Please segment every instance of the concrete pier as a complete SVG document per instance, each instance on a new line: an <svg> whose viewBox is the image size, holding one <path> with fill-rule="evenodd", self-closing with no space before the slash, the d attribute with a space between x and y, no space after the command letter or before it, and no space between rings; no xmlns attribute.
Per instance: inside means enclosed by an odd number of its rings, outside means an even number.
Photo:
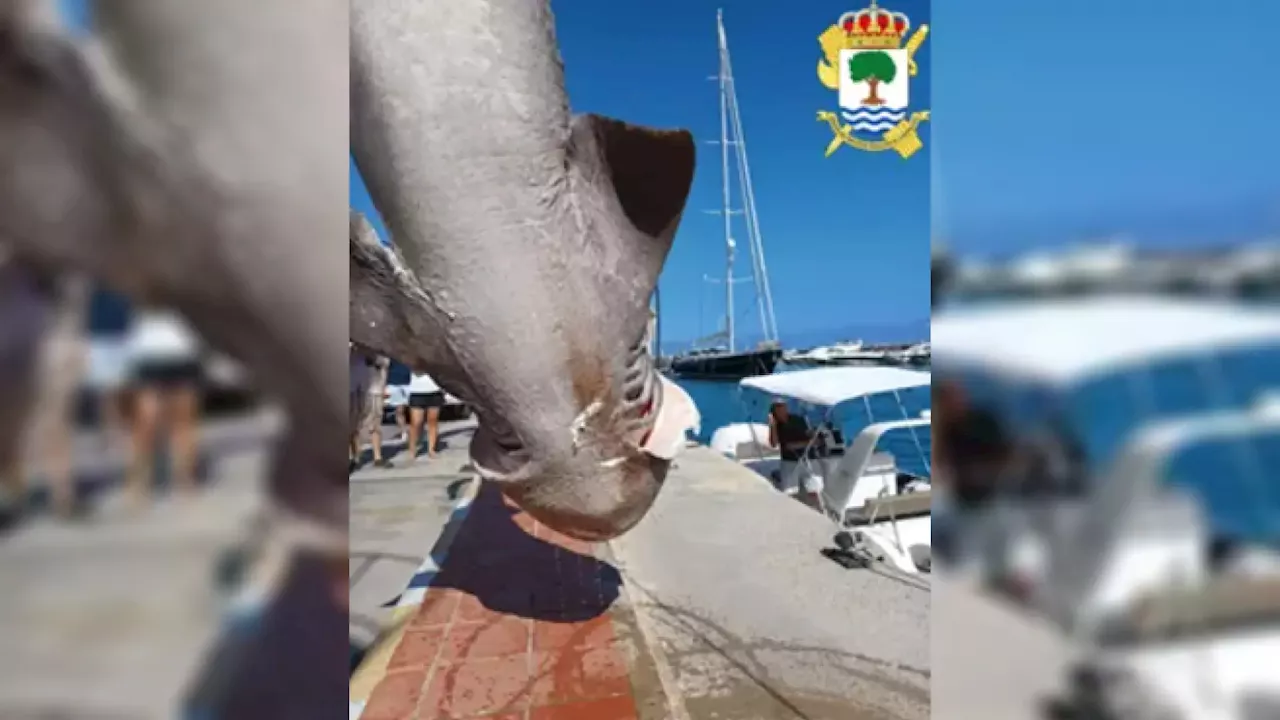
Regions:
<svg viewBox="0 0 1280 720"><path fill-rule="evenodd" d="M611 550L637 612L653 636L651 644L688 717L745 720L784 718L926 718L930 710L930 576L903 576L884 568L846 570L823 557L819 550L830 546L835 527L817 513L774 490L762 477L703 446L682 452L651 515L629 534L611 543Z"/></svg>
<svg viewBox="0 0 1280 720"><path fill-rule="evenodd" d="M93 516L77 522L62 522L41 514L0 538L0 638L0 718L66 717L159 719L177 717L178 705L219 630L224 607L215 579L215 561L244 535L249 520L262 501L260 481L267 469L271 436L280 419L266 414L208 422L202 433L203 449L210 462L207 485L192 499L176 499L159 490L153 504L140 513L130 510L118 489L125 453L103 453L100 438L85 432L75 439L74 465L83 490L93 490Z"/></svg>
<svg viewBox="0 0 1280 720"><path fill-rule="evenodd" d="M360 470L352 481L353 554L387 554L377 586L353 576L353 611L382 616L383 633L351 681L352 718L390 720L447 712L449 717L578 718L656 720L704 719L913 720L929 716L929 587L927 576L902 577L883 569L847 571L821 556L835 529L821 516L778 493L754 473L702 447L681 454L653 513L628 535L608 544L579 543L540 526L486 487L456 484L465 477L465 432L457 432L440 458L419 461L409 468ZM431 543L412 535L429 527L440 534Z"/></svg>

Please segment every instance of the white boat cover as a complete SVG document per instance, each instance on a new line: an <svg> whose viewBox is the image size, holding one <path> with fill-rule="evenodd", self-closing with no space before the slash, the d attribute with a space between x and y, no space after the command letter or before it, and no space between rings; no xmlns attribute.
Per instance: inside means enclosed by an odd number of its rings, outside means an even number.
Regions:
<svg viewBox="0 0 1280 720"><path fill-rule="evenodd" d="M931 327L934 358L938 367L961 368L966 366L1007 376L1060 385L1067 385L1135 365L1176 357L1218 353L1228 349L1262 345L1280 346L1280 313L1226 302L1216 303L1202 299L1132 298L1105 297L1085 299L1059 299L958 310L935 315Z"/></svg>
<svg viewBox="0 0 1280 720"><path fill-rule="evenodd" d="M749 388L776 396L831 408L845 402L877 394L931 385L931 372L893 367L867 366L837 366L802 370L744 378L740 383L740 387Z"/></svg>

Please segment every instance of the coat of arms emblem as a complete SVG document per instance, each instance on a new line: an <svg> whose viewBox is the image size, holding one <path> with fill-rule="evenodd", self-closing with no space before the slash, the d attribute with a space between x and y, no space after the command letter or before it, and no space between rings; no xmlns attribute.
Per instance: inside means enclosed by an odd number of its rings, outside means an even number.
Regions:
<svg viewBox="0 0 1280 720"><path fill-rule="evenodd" d="M825 153L829 157L843 144L865 151L894 150L906 159L923 147L917 127L931 117L928 110L913 110L910 103L910 78L919 72L914 56L927 37L929 29L927 24L913 30L908 15L882 8L873 0L870 7L843 15L818 38L824 56L817 67L819 79L827 88L838 92L839 111L819 111L817 120L828 123L834 136Z"/></svg>

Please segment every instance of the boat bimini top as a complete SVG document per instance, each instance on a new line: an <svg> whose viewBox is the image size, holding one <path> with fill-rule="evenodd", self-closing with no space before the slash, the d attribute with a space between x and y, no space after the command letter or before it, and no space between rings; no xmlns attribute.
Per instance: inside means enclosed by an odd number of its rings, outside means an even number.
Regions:
<svg viewBox="0 0 1280 720"><path fill-rule="evenodd" d="M999 375L1057 386L1074 385L1091 378L1170 358L1280 342L1280 314L1234 303L1139 297L1101 297L1081 299L1058 299L958 309L937 314L930 327L936 366L948 369L980 368Z"/></svg>
<svg viewBox="0 0 1280 720"><path fill-rule="evenodd" d="M745 378L740 383L741 387L825 409L825 420L829 420L839 407L861 401L866 408L869 420L874 421L869 400L872 396L890 394L894 396L901 413L900 419L868 425L858 433L833 474L824 478L821 499L826 511L842 519L854 495L857 484L872 462L878 442L885 434L894 430L909 429L928 470L927 454L913 430L930 425L930 413L926 411L917 417L910 417L901 397L902 391L931 386L931 373L927 371L875 366L834 366ZM888 514L894 514L898 508L889 508Z"/></svg>
<svg viewBox="0 0 1280 720"><path fill-rule="evenodd" d="M819 407L833 408L844 403L859 400L882 393L895 393L916 387L930 386L931 372L890 367L868 366L835 366L743 378L739 385L775 396L792 399Z"/></svg>

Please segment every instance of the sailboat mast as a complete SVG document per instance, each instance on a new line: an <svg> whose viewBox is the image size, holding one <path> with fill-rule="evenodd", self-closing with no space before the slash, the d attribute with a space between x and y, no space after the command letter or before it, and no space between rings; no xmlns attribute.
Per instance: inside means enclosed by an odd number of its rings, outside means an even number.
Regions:
<svg viewBox="0 0 1280 720"><path fill-rule="evenodd" d="M728 85L727 40L723 22L723 10L717 9L717 23L719 47L720 128L721 126L720 145L722 152L722 211L724 226L724 238L726 246L726 278L725 282L726 304L726 330L729 353L735 352L734 287L733 265L735 249L731 226L731 211L729 161L728 97L729 89Z"/></svg>

